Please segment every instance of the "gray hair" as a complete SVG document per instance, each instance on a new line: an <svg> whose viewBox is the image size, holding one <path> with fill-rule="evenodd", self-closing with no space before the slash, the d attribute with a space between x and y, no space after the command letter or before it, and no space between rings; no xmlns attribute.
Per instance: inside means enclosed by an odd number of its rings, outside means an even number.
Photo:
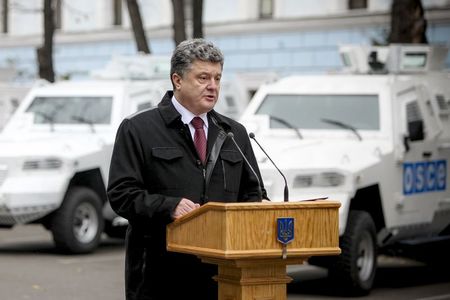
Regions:
<svg viewBox="0 0 450 300"><path fill-rule="evenodd" d="M171 59L171 63L170 78L175 72L182 77L191 67L192 63L196 60L198 60L216 63L220 63L223 68L224 58L222 52L213 43L200 38L185 40L178 45L175 49Z"/></svg>

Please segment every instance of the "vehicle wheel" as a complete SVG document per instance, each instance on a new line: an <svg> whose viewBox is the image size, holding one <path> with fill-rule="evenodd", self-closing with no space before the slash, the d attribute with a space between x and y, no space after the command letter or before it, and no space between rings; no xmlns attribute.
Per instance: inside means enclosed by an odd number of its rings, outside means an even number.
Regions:
<svg viewBox="0 0 450 300"><path fill-rule="evenodd" d="M69 189L61 207L54 214L51 225L51 230L53 234L53 238L57 248L65 252L76 253L86 253L91 252L98 247L103 230L104 224L102 213L102 207L101 200L95 192L85 187L74 187Z"/></svg>
<svg viewBox="0 0 450 300"><path fill-rule="evenodd" d="M329 269L329 277L336 286L346 294L357 295L365 295L369 293L373 285L377 264L377 256L376 229L373 221L371 217L367 212L361 211L351 211L349 215L345 233L340 240L340 247L342 252L335 262Z"/></svg>

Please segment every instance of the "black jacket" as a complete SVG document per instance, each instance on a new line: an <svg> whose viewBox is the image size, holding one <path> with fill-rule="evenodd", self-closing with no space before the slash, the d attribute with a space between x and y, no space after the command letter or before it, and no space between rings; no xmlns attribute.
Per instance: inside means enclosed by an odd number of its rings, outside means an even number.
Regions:
<svg viewBox="0 0 450 300"><path fill-rule="evenodd" d="M181 120L181 116L172 105L171 100L173 93L168 91L157 108L140 112L125 119L118 129L112 157L109 176L108 195L112 207L116 213L129 221L126 244L127 248L126 261L126 289L127 299L174 299L181 296L184 298L190 295L195 299L202 299L201 293L213 282L209 278L215 270L201 263L193 256L166 252L166 225L172 221L171 214L183 196L201 205L209 201L229 202L246 201L260 201L258 194L258 182L241 156L236 147L228 137L224 142L210 177L209 184L205 182L205 168L200 161L191 137L189 129ZM208 157L220 131L232 132L236 141L260 178L259 171L246 130L241 124L211 110L208 114L209 121L207 151Z"/></svg>

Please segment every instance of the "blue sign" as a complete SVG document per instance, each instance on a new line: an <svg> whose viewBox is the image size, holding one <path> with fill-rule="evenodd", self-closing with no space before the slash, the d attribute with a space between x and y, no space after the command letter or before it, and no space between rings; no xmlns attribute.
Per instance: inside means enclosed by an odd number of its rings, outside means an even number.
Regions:
<svg viewBox="0 0 450 300"><path fill-rule="evenodd" d="M438 161L416 162L403 163L403 194L408 195L426 192L441 191L446 191L447 164L446 160L436 160Z"/></svg>
<svg viewBox="0 0 450 300"><path fill-rule="evenodd" d="M294 238L294 218L288 217L286 218L277 218L277 240L281 243L285 245L292 241Z"/></svg>

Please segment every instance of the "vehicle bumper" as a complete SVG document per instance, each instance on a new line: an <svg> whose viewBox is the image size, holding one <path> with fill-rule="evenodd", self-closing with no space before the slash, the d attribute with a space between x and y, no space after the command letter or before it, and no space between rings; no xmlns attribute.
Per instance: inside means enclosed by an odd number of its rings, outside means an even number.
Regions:
<svg viewBox="0 0 450 300"><path fill-rule="evenodd" d="M68 183L62 177L60 173L59 176L50 177L41 175L12 178L7 178L0 187L0 225L12 225L29 223L43 217L53 211L60 206Z"/></svg>

